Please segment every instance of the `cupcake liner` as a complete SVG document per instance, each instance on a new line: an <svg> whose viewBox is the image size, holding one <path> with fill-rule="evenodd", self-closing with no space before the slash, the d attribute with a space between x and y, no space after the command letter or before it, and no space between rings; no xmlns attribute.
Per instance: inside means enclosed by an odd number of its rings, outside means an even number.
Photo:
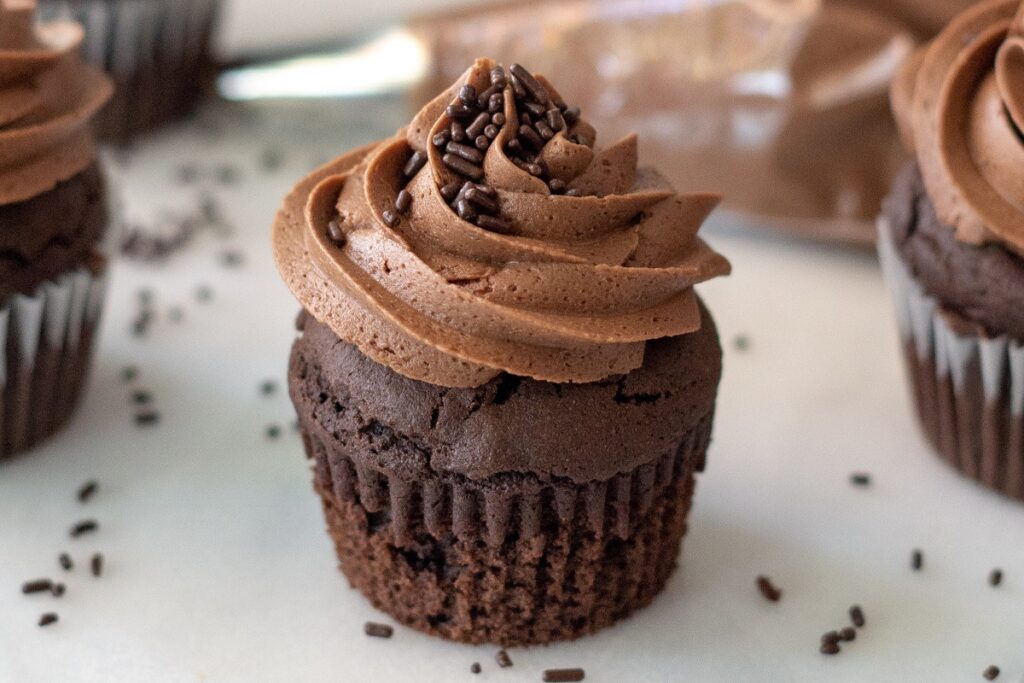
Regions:
<svg viewBox="0 0 1024 683"><path fill-rule="evenodd" d="M6 457L30 448L56 431L68 418L76 405L88 371L95 332L99 322L107 281L105 271L95 274L84 267L41 285L31 295L15 294L0 309L0 453L0 457Z"/></svg>
<svg viewBox="0 0 1024 683"><path fill-rule="evenodd" d="M887 219L879 220L879 252L881 264L895 303L899 329L920 419L925 433L943 459L967 476L1007 495L1024 500L1024 341L1005 336L990 337L927 295L905 266L896 251Z"/></svg>
<svg viewBox="0 0 1024 683"><path fill-rule="evenodd" d="M612 479L579 484L566 480L545 481L528 474L496 475L477 482L458 475L433 474L426 478L410 479L400 470L389 471L346 454L337 441L311 415L299 417L307 454L314 462L315 479L342 568L351 583L380 608L411 627L454 640L520 645L575 638L603 628L651 602L675 567L693 492L695 473L701 470L710 439L712 415L690 431L678 450Z"/></svg>
<svg viewBox="0 0 1024 683"><path fill-rule="evenodd" d="M67 18L80 22L85 29L85 39L82 49L84 59L110 74L116 83L116 92L112 100L96 119L100 136L109 139L121 139L132 136L184 115L191 110L201 96L210 75L209 44L219 8L219 0L40 0L40 15L42 19Z"/></svg>

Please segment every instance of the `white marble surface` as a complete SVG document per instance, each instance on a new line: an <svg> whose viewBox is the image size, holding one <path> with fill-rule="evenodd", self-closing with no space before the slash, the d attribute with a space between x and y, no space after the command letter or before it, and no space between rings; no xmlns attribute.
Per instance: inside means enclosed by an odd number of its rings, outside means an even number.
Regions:
<svg viewBox="0 0 1024 683"><path fill-rule="evenodd" d="M514 669L496 669L493 647L456 646L398 627L391 641L363 637L364 620L389 621L349 588L337 572L285 393L263 397L258 386L265 378L282 382L297 306L273 272L268 229L280 197L312 163L388 130L401 118L362 106L291 118L279 112L234 126L224 135L204 124L167 134L136 151L121 169L129 218L193 202L198 189L175 182L176 168L184 161L213 166L228 158L243 170L240 184L215 190L238 231L231 241L206 235L164 266L119 263L88 399L68 430L31 455L0 465L0 679L3 683L141 681L539 681L543 668L585 666L590 681L976 681L990 663L1003 668L1002 681L1024 678L1024 508L961 480L929 454L909 412L892 319L877 267L868 256L715 229L711 240L734 260L735 275L701 288L722 329L727 355L714 444L701 482L680 568L656 604L614 628L572 644L513 651ZM819 634L844 623L851 603L863 604L869 623L838 658L817 653ZM149 430L134 427L123 365L139 365L138 387L151 390L163 420ZM152 287L160 316L146 340L127 334L139 287ZM64 598L20 595L23 580L49 574L68 583ZM259 170L258 158L270 140L287 139L285 165L274 173ZM754 589L754 577L766 572L785 590L781 603L767 604ZM69 525L86 515L100 520L100 533L74 541L66 536ZM241 269L223 268L217 256L228 245L245 252ZM84 507L73 493L89 477L100 481L100 492ZM83 567L93 551L105 553L108 570L98 580ZM854 469L873 473L873 487L857 490L847 482ZM59 551L70 551L79 565L66 575L56 566ZM908 559L914 546L925 550L926 568L913 574ZM40 613L54 609L62 620L45 630L34 625ZM1004 586L989 588L986 576L996 565L1006 571ZM207 282L214 292L211 302L197 303L194 289ZM750 348L739 353L731 343L737 334L750 335ZM170 323L165 311L183 305L185 320ZM270 423L285 427L276 442L263 435ZM477 678L468 672L474 660L484 665Z"/></svg>

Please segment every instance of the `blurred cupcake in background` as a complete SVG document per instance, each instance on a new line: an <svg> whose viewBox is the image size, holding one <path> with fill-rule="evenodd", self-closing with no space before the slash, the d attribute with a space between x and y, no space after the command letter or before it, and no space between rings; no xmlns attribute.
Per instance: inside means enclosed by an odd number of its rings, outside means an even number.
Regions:
<svg viewBox="0 0 1024 683"><path fill-rule="evenodd" d="M912 56L894 81L891 100L905 143L917 158L898 178L880 219L880 254L897 306L905 355L923 429L941 457L965 475L1007 495L1024 499L1024 132L1024 4L1019 0L987 0L962 13L935 40Z"/></svg>
<svg viewBox="0 0 1024 683"><path fill-rule="evenodd" d="M0 458L20 452L49 436L65 423L78 401L87 373L105 288L106 261L100 248L109 223L104 176L100 169L89 122L113 94L110 80L96 68L80 64L78 53L83 35L80 25L59 21L35 27L35 0L0 0L0 389Z"/></svg>
<svg viewBox="0 0 1024 683"><path fill-rule="evenodd" d="M218 0L39 0L40 14L43 19L73 19L85 28L82 58L110 74L116 84L116 95L97 118L97 132L102 139L124 141L168 122L179 119L192 111L212 80L213 70L209 47L220 4Z"/></svg>

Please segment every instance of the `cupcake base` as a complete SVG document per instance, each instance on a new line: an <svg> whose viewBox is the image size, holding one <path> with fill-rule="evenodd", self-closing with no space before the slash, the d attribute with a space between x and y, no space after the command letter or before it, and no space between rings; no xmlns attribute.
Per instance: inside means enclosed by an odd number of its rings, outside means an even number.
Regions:
<svg viewBox="0 0 1024 683"><path fill-rule="evenodd" d="M412 628L456 641L516 646L573 639L602 629L648 605L661 590L675 567L694 490L694 474L703 462L712 423L709 415L687 438L680 450L630 474L584 486L563 482L544 486L531 480L470 482L435 477L414 488L358 467L349 459L332 454L314 434L317 427L303 424L307 450L316 463L316 484L342 569L349 581L377 607Z"/></svg>

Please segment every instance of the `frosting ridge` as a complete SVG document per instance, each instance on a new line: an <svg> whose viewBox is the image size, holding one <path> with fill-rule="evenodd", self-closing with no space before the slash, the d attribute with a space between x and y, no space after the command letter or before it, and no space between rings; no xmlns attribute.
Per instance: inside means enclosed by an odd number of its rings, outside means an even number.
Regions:
<svg viewBox="0 0 1024 683"><path fill-rule="evenodd" d="M283 275L307 309L366 355L408 377L450 387L479 386L502 372L554 382L588 382L631 371L642 364L647 340L692 333L701 326L694 284L729 272L729 263L697 237L698 228L720 199L712 194L678 194L656 171L638 167L635 135L595 151L596 131L564 104L551 84L514 66L506 82L492 60L478 60L455 85L425 106L397 136L354 152L323 170L286 204L275 227L275 246ZM502 122L472 152L452 142L450 131L461 132L460 116L470 132L482 130L483 120ZM297 231L311 269L296 263L281 244ZM487 112L458 106L480 93L481 102L499 95ZM289 228L289 204L302 200L302 216ZM311 270L320 285L309 284Z"/></svg>
<svg viewBox="0 0 1024 683"><path fill-rule="evenodd" d="M113 88L109 79L101 72L80 62L77 54L83 37L83 28L74 22L54 22L39 26L34 21L35 0L0 0L0 205L27 200L44 192L87 168L97 154L89 126L90 119L110 98Z"/></svg>
<svg viewBox="0 0 1024 683"><path fill-rule="evenodd" d="M1024 255L1024 64L1024 5L1018 0L987 0L960 15L933 41L908 60L892 87L893 107L905 142L917 155L926 187L941 219L955 228L958 240L974 245L997 243L1020 255Z"/></svg>

